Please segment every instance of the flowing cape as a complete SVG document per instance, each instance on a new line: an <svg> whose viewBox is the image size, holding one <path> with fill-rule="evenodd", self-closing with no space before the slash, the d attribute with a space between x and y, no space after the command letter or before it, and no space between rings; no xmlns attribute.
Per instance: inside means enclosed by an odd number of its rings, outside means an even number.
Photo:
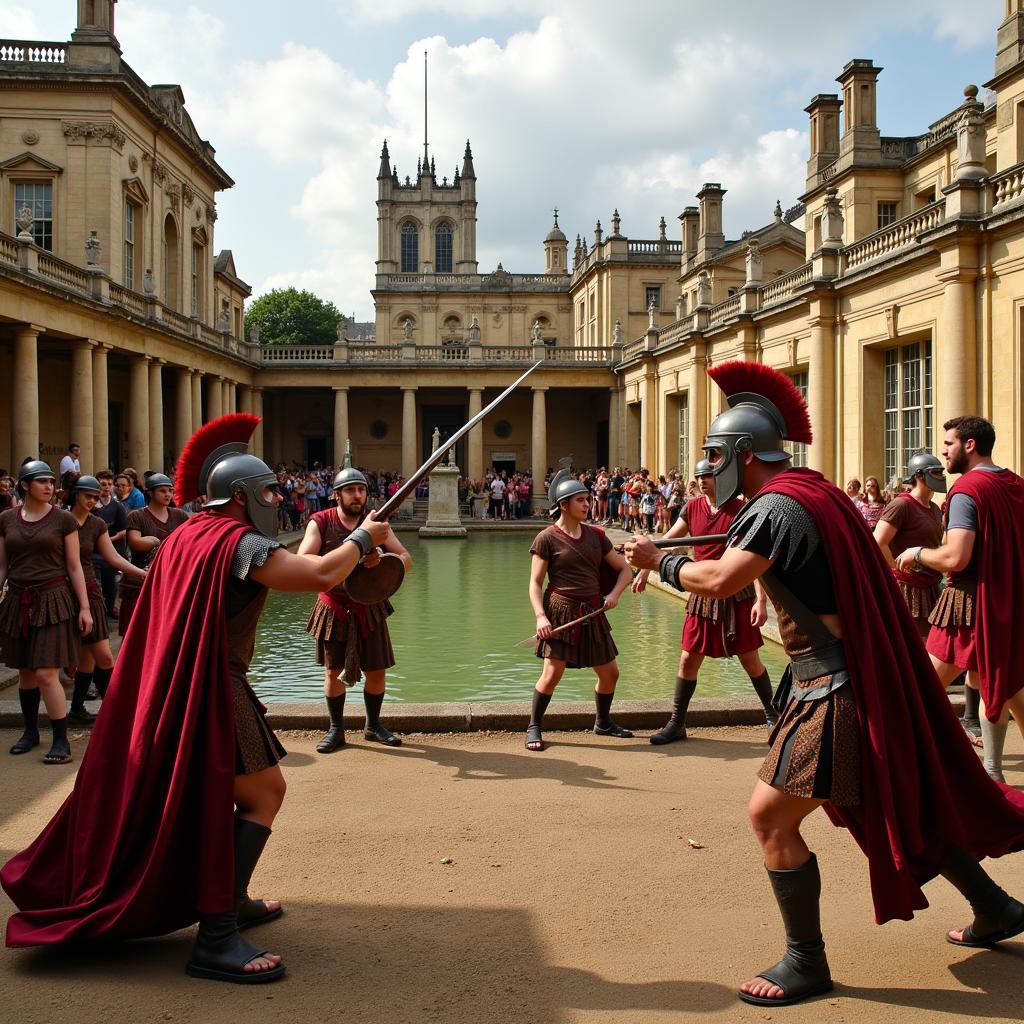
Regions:
<svg viewBox="0 0 1024 1024"><path fill-rule="evenodd" d="M1005 469L999 472L976 470L963 474L949 491L949 500L957 493L969 495L976 504L978 523L973 558L978 573L974 620L975 649L977 653L980 687L986 715L990 721L997 722L1005 704L1022 686L1013 642L1024 634L1024 479Z"/></svg>
<svg viewBox="0 0 1024 1024"><path fill-rule="evenodd" d="M20 909L7 922L7 945L24 946L93 939L120 940L165 934L194 923L201 914L223 913L231 908L233 885L233 781L235 769L234 715L227 657L225 599L227 578L238 541L251 527L209 510L195 515L161 544L142 590L72 793L33 844L9 860L0 873L3 888Z"/></svg>
<svg viewBox="0 0 1024 1024"><path fill-rule="evenodd" d="M905 602L868 527L847 496L815 471L795 468L775 476L759 493L782 493L798 501L812 516L834 573L834 589L844 633L844 646L860 723L862 803L855 807L824 806L834 824L847 827L867 857L876 922L909 918L929 905L920 887L938 874L953 844L981 860L1024 848L1024 794L993 781L986 773L937 678Z"/></svg>

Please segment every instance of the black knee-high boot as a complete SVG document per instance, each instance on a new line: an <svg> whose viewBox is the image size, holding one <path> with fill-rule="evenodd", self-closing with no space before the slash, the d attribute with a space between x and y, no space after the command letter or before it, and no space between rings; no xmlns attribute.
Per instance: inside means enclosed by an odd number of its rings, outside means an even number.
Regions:
<svg viewBox="0 0 1024 1024"><path fill-rule="evenodd" d="M113 667L107 668L101 668L97 667L94 671L93 676L93 681L96 688L101 699L105 697L113 671Z"/></svg>
<svg viewBox="0 0 1024 1024"><path fill-rule="evenodd" d="M769 727L774 726L778 720L778 713L772 704L773 690L769 674L766 669L760 676L751 679L752 685L761 703L764 710L766 722Z"/></svg>
<svg viewBox="0 0 1024 1024"><path fill-rule="evenodd" d="M96 715L88 711L84 703L88 691L93 679L93 672L76 671L74 678L73 694L68 716L71 721L76 723L87 724L95 721Z"/></svg>
<svg viewBox="0 0 1024 1024"><path fill-rule="evenodd" d="M345 698L345 692L343 689L341 694L337 696L329 696L325 697L330 719L330 729L317 745L316 750L320 753L331 753L345 746L345 739L343 721Z"/></svg>
<svg viewBox="0 0 1024 1024"><path fill-rule="evenodd" d="M971 737L976 738L981 737L981 726L979 718L980 706L980 691L965 684L964 689L964 709L961 721L964 729Z"/></svg>
<svg viewBox="0 0 1024 1024"><path fill-rule="evenodd" d="M271 829L258 823L236 816L234 833L235 851L235 892L237 899L238 931L279 918L283 912L281 908L269 912L263 900L249 899L248 886L257 863L271 834Z"/></svg>
<svg viewBox="0 0 1024 1024"><path fill-rule="evenodd" d="M390 746L401 746L401 740L380 723L380 713L384 698L384 692L375 694L366 691L364 686L364 701L366 712L366 721L364 727L364 739L383 743Z"/></svg>
<svg viewBox="0 0 1024 1024"><path fill-rule="evenodd" d="M788 1005L810 997L831 991L833 987L820 928L820 904L821 882L816 856L812 853L807 863L795 869L767 869L785 927L787 950L782 961L758 975L783 990L784 996L776 999L739 993L741 1000L757 1005Z"/></svg>
<svg viewBox="0 0 1024 1024"><path fill-rule="evenodd" d="M650 743L657 745L661 745L678 740L686 740L685 721L689 703L696 689L697 681L676 677L675 692L672 716L664 728L650 736Z"/></svg>
<svg viewBox="0 0 1024 1024"><path fill-rule="evenodd" d="M972 946L989 946L1003 939L1009 938L1024 931L1024 906L1005 892L987 873L978 861L960 847L952 847L941 869L941 875L953 884L969 902L975 915L973 923L964 931L962 940L947 939L954 944Z"/></svg>
<svg viewBox="0 0 1024 1024"><path fill-rule="evenodd" d="M632 738L633 733L613 721L610 716L610 711L614 696L614 692L605 692L595 691L596 715L594 729L596 735L611 736L618 738Z"/></svg>
<svg viewBox="0 0 1024 1024"><path fill-rule="evenodd" d="M281 914L267 915L265 905L247 899L248 883L272 830L254 822L235 818L235 841L233 909L225 914L202 916L191 960L186 967L186 972L193 977L250 984L273 981L284 973L284 964L258 972L245 972L245 965L266 953L240 937L239 928L269 920ZM264 913L243 922L240 909L244 906L250 914L254 907L262 907Z"/></svg>
<svg viewBox="0 0 1024 1024"><path fill-rule="evenodd" d="M535 688L533 692L531 718L527 731L526 745L529 750L531 744L540 744L536 749L543 749L544 744L542 734L543 717L552 698L553 694L545 693Z"/></svg>
<svg viewBox="0 0 1024 1024"><path fill-rule="evenodd" d="M52 747L44 757L44 763L51 764L66 764L72 760L70 746L67 736L67 716L63 718L50 720L52 735Z"/></svg>
<svg viewBox="0 0 1024 1024"><path fill-rule="evenodd" d="M17 755L25 753L39 745L40 741L38 726L38 714L41 696L39 688L27 689L19 688L18 692L24 727L22 736L10 749L10 754Z"/></svg>

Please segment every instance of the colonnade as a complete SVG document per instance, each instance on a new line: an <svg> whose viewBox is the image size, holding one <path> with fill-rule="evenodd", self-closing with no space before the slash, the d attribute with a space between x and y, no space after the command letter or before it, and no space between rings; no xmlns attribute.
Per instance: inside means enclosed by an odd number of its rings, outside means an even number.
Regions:
<svg viewBox="0 0 1024 1024"><path fill-rule="evenodd" d="M263 389L189 367L168 367L165 359L132 353L129 357L129 387L127 409L127 464L139 469L163 470L172 455L176 458L187 440L202 424L227 412L248 411L262 417ZM108 360L112 345L92 339L78 339L70 343L71 367L68 398L70 414L69 439L81 445L80 463L88 472L119 464L122 453L110 450ZM33 323L14 327L10 458L14 466L40 450L40 403L38 338L46 329ZM174 370L173 452L165 451L164 369ZM253 450L260 455L264 449L262 424L253 438Z"/></svg>

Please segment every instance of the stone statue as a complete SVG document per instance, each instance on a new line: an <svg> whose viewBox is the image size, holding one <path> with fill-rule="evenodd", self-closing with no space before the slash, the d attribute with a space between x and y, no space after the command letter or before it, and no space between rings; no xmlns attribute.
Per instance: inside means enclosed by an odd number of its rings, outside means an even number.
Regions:
<svg viewBox="0 0 1024 1024"><path fill-rule="evenodd" d="M249 335L249 340L252 345L260 345L260 329L258 325L254 325L250 328Z"/></svg>
<svg viewBox="0 0 1024 1024"><path fill-rule="evenodd" d="M473 315L468 330L468 340L470 345L479 345L481 338L481 330L477 316Z"/></svg>
<svg viewBox="0 0 1024 1024"><path fill-rule="evenodd" d="M410 343L413 339L413 322L410 316L403 321L403 340Z"/></svg>
<svg viewBox="0 0 1024 1024"><path fill-rule="evenodd" d="M89 267L99 267L102 254L102 247L96 230L91 230L89 237L84 244L86 264Z"/></svg>
<svg viewBox="0 0 1024 1024"><path fill-rule="evenodd" d="M613 330L613 345L621 346L624 342L624 334L621 322L621 320L616 319Z"/></svg>
<svg viewBox="0 0 1024 1024"><path fill-rule="evenodd" d="M542 344L541 331L541 325L538 318L534 322L531 333L533 345Z"/></svg>
<svg viewBox="0 0 1024 1024"><path fill-rule="evenodd" d="M348 329L348 319L342 318L337 325L336 330L336 336L338 343L345 343L348 339L347 331Z"/></svg>
<svg viewBox="0 0 1024 1024"><path fill-rule="evenodd" d="M223 333L229 333L231 329L231 322L230 315L226 307L222 309L218 317L217 330Z"/></svg>
<svg viewBox="0 0 1024 1024"><path fill-rule="evenodd" d="M456 447L453 443L448 450L447 461L447 466L454 467L456 463Z"/></svg>
<svg viewBox="0 0 1024 1024"><path fill-rule="evenodd" d="M440 443L440 431L438 427L435 427L432 434L432 454L438 450Z"/></svg>
<svg viewBox="0 0 1024 1024"><path fill-rule="evenodd" d="M698 276L697 291L697 306L708 306L712 304L712 285L710 275L706 270L701 272Z"/></svg>
<svg viewBox="0 0 1024 1024"><path fill-rule="evenodd" d="M151 268L146 268L143 275L143 290L146 295L155 295L155 277Z"/></svg>
<svg viewBox="0 0 1024 1024"><path fill-rule="evenodd" d="M746 259L746 284L750 285L762 283L762 276L763 258L757 239L751 239L747 246Z"/></svg>
<svg viewBox="0 0 1024 1024"><path fill-rule="evenodd" d="M656 322L657 305L654 297L652 296L648 307L649 329L655 329L656 325L655 320Z"/></svg>
<svg viewBox="0 0 1024 1024"><path fill-rule="evenodd" d="M30 242L34 242L34 237L32 233L32 229L34 222L34 217L32 209L28 205L24 205L17 211L17 225L20 230L18 236L19 241Z"/></svg>
<svg viewBox="0 0 1024 1024"><path fill-rule="evenodd" d="M826 191L821 223L822 248L841 248L843 243L844 219L842 209L838 199L838 188L830 187Z"/></svg>

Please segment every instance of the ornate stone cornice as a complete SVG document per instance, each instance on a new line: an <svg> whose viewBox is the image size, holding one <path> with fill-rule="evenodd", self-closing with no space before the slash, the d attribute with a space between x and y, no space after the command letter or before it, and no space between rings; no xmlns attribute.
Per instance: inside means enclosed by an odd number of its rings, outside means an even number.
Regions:
<svg viewBox="0 0 1024 1024"><path fill-rule="evenodd" d="M126 134L113 122L87 121L62 121L63 133L67 139L69 144L86 144L90 141L96 144L109 145L120 152L127 140Z"/></svg>

